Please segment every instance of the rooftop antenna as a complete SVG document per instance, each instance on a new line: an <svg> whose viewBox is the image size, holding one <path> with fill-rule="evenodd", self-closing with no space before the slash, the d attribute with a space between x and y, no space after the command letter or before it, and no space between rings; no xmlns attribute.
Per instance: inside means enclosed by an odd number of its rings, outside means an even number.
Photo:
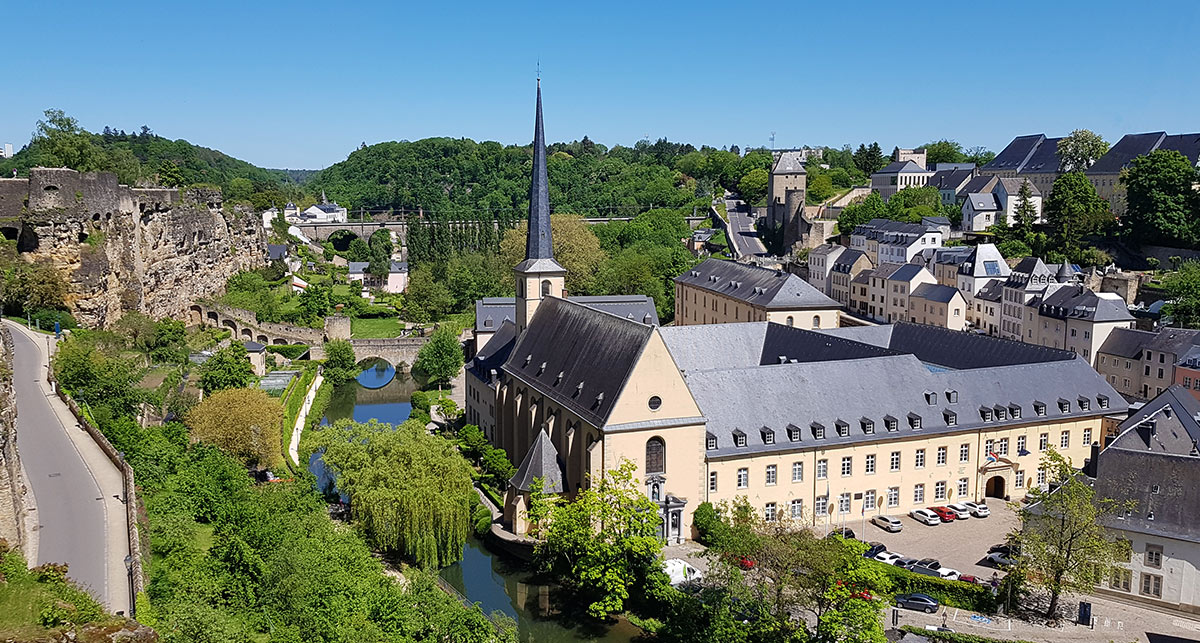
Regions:
<svg viewBox="0 0 1200 643"><path fill-rule="evenodd" d="M771 131L770 136L770 149L775 150L776 131Z"/></svg>

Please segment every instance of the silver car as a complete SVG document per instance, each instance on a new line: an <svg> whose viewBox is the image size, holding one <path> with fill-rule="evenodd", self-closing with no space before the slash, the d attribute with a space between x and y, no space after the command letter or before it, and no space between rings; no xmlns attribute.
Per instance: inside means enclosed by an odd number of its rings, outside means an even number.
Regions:
<svg viewBox="0 0 1200 643"><path fill-rule="evenodd" d="M967 508L973 517L982 518L990 516L990 511L987 505L983 502L961 502L960 505Z"/></svg>
<svg viewBox="0 0 1200 643"><path fill-rule="evenodd" d="M927 509L920 508L910 511L909 516L915 520L928 526L936 526L941 524L941 520L939 516L933 512Z"/></svg>
<svg viewBox="0 0 1200 643"><path fill-rule="evenodd" d="M896 517L885 515L878 515L871 518L871 523L891 533L900 532L903 527L902 523Z"/></svg>
<svg viewBox="0 0 1200 643"><path fill-rule="evenodd" d="M954 503L945 506L955 514L956 519L963 520L970 518L972 515L971 509L964 503Z"/></svg>

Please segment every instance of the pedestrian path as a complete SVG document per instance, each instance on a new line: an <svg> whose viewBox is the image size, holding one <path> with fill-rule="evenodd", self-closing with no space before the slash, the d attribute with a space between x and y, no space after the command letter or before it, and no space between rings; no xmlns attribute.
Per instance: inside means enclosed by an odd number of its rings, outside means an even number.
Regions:
<svg viewBox="0 0 1200 643"><path fill-rule="evenodd" d="M298 415L291 437L289 445L289 455L291 459L296 466L300 466L298 458L298 452L301 435L316 394L320 387L323 381L323 375L318 373L311 384Z"/></svg>

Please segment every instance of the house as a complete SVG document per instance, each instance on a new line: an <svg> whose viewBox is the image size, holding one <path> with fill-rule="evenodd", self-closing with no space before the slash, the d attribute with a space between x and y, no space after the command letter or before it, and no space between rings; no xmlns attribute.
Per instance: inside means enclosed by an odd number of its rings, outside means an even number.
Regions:
<svg viewBox="0 0 1200 643"><path fill-rule="evenodd" d="M282 261L287 258L289 249L287 244L267 244L267 257L268 261Z"/></svg>
<svg viewBox="0 0 1200 643"><path fill-rule="evenodd" d="M290 287L293 294L298 294L304 291L309 287L309 283L298 275L293 271L290 275Z"/></svg>
<svg viewBox="0 0 1200 643"><path fill-rule="evenodd" d="M851 298L851 284L859 274L873 267L869 258L860 250L848 249L839 254L830 267L828 278L829 286L827 294L840 305L845 308L853 310Z"/></svg>
<svg viewBox="0 0 1200 643"><path fill-rule="evenodd" d="M994 177L991 191L986 193L968 193L962 205L962 230L973 232L985 232L991 225L999 223L1010 227L1016 222L1020 199L1019 192L1022 185L1029 181L1025 178L1012 178ZM1042 223L1042 197L1038 189L1030 183L1030 204L1035 212L1035 222Z"/></svg>
<svg viewBox="0 0 1200 643"><path fill-rule="evenodd" d="M873 219L858 226L850 234L850 248L864 252L874 265L880 265L886 263L908 263L913 257L927 249L941 247L944 237L936 222L908 223L886 219Z"/></svg>
<svg viewBox="0 0 1200 643"><path fill-rule="evenodd" d="M1126 208L1124 187L1121 183L1121 172L1129 167L1134 159L1160 149L1178 151L1195 167L1200 160L1200 133L1173 135L1161 131L1157 132L1125 135L1086 171L1086 175L1096 190L1098 195L1108 201L1114 214L1118 216L1124 214Z"/></svg>
<svg viewBox="0 0 1200 643"><path fill-rule="evenodd" d="M1000 205L1005 217L1006 225L1011 226L1017 221L1017 213L1020 203L1020 188L1029 181L1024 178L1009 178L999 177L992 191ZM1042 223L1042 196L1037 187L1029 183L1031 195L1029 201L1035 212L1035 223Z"/></svg>
<svg viewBox="0 0 1200 643"><path fill-rule="evenodd" d="M783 271L716 259L708 259L675 278L675 325L711 324L747 321L768 321L805 328L831 328L839 325L839 304L800 277Z"/></svg>
<svg viewBox="0 0 1200 643"><path fill-rule="evenodd" d="M995 245L990 243L982 243L973 247L966 258L955 266L955 276L953 285L962 292L968 307L967 321L975 323L975 314L974 297L989 284L1006 281L1011 271L1006 261ZM938 283L944 283L940 278Z"/></svg>
<svg viewBox="0 0 1200 643"><path fill-rule="evenodd" d="M930 282L924 282L913 288L908 299L908 319L914 323L927 324L958 331L965 330L968 324L966 300L957 288Z"/></svg>
<svg viewBox="0 0 1200 643"><path fill-rule="evenodd" d="M927 184L936 187L940 192L942 205L955 205L958 201L958 191L964 187L976 174L973 164L969 164L971 168L937 169L929 178Z"/></svg>
<svg viewBox="0 0 1200 643"><path fill-rule="evenodd" d="M871 175L871 190L876 192L886 201L900 190L910 187L920 187L926 185L933 172L928 171L921 165L911 160L895 161Z"/></svg>
<svg viewBox="0 0 1200 643"><path fill-rule="evenodd" d="M1197 377L1197 351L1200 347L1200 330L1173 328L1164 328L1157 332L1124 328L1119 328L1112 331L1097 350L1098 358L1094 367L1118 391L1129 398L1145 400L1156 396L1174 384L1182 385L1200 400L1200 381Z"/></svg>
<svg viewBox="0 0 1200 643"><path fill-rule="evenodd" d="M1063 285L1041 297L1038 310L1036 331L1039 345L1065 349L1080 355L1090 364L1096 364L1099 350L1114 329L1128 329L1133 327L1134 319L1122 298L1114 293L1096 293L1081 284L1071 283Z"/></svg>
<svg viewBox="0 0 1200 643"><path fill-rule="evenodd" d="M1200 531L1196 519L1200 506L1200 422L1200 402L1181 386L1171 385L1119 425L1117 436L1101 451L1097 448L1086 470L1094 477L1096 497L1132 504L1132 508L1119 515L1104 517L1101 523L1111 535L1128 542L1131 556L1096 589L1101 593L1158 607L1192 613L1200 613Z"/></svg>
<svg viewBox="0 0 1200 643"><path fill-rule="evenodd" d="M249 341L242 341L247 353L247 358L252 367L254 375L261 377L266 374L266 363L265 346L257 342Z"/></svg>
<svg viewBox="0 0 1200 643"><path fill-rule="evenodd" d="M349 262L347 280L361 283L363 289L375 289L394 294L404 292L407 288L409 276L409 270L407 262L390 261L387 276L379 276L368 272L369 262Z"/></svg>
<svg viewBox="0 0 1200 643"><path fill-rule="evenodd" d="M964 232L984 232L1001 220L1002 208L995 194L989 193L969 193L961 206L962 218L961 227Z"/></svg>
<svg viewBox="0 0 1200 643"><path fill-rule="evenodd" d="M1012 269L1004 285L1000 335L1005 338L1036 343L1035 328L1036 305L1031 306L1051 285L1058 283L1054 273L1040 258L1029 257L1022 260Z"/></svg>
<svg viewBox="0 0 1200 643"><path fill-rule="evenodd" d="M687 240L688 249L692 252L694 256L707 256L711 250L711 242L717 231L710 228L699 228L692 231L692 235Z"/></svg>
<svg viewBox="0 0 1200 643"><path fill-rule="evenodd" d="M808 283L821 292L829 294L829 286L830 269L836 260L847 248L839 244L826 243L810 250L807 259L808 274L807 279Z"/></svg>
<svg viewBox="0 0 1200 643"><path fill-rule="evenodd" d="M966 199L968 194L977 193L991 193L999 179L997 175L976 175L965 183L956 193L956 202L960 203Z"/></svg>
<svg viewBox="0 0 1200 643"><path fill-rule="evenodd" d="M933 274L938 283L950 286L957 286L957 279L958 267L975 250L970 246L955 246L951 247L944 247L928 248L915 255L910 261L922 266Z"/></svg>
<svg viewBox="0 0 1200 643"><path fill-rule="evenodd" d="M1004 281L999 280L989 282L975 294L971 301L972 310L971 319L974 326L981 332L993 337L1000 337L1000 332L1004 290Z"/></svg>
<svg viewBox="0 0 1200 643"><path fill-rule="evenodd" d="M876 291L884 301L883 314L877 320L891 322L910 320L910 296L920 284L936 284L936 280L930 272L919 265L911 263L900 265L887 263L877 269L875 278L880 280L882 291Z"/></svg>

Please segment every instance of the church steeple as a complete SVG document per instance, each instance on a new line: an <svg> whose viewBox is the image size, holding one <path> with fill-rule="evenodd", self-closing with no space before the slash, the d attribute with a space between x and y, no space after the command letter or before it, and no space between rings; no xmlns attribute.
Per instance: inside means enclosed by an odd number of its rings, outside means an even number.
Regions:
<svg viewBox="0 0 1200 643"><path fill-rule="evenodd" d="M564 296L566 270L554 259L552 241L545 139L543 129L542 101L539 77L538 79L530 195L526 258L515 268L516 278L516 320L519 331L524 331L541 301L548 296Z"/></svg>

